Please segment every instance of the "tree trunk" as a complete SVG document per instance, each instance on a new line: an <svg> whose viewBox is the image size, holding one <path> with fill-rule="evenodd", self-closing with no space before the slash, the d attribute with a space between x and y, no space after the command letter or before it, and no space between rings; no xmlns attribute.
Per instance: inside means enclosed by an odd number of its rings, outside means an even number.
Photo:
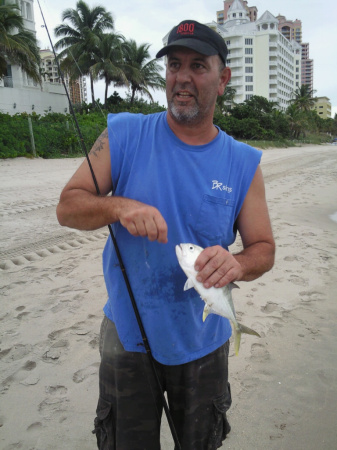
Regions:
<svg viewBox="0 0 337 450"><path fill-rule="evenodd" d="M92 103L95 104L94 88L94 84L92 75L91 73L89 74L90 80L91 93L92 99Z"/></svg>
<svg viewBox="0 0 337 450"><path fill-rule="evenodd" d="M107 108L107 101L108 89L109 83L107 79L105 81L106 86L105 84L105 92L104 107Z"/></svg>
<svg viewBox="0 0 337 450"><path fill-rule="evenodd" d="M132 90L132 93L130 102L132 105L135 97L136 89L134 88L130 89Z"/></svg>

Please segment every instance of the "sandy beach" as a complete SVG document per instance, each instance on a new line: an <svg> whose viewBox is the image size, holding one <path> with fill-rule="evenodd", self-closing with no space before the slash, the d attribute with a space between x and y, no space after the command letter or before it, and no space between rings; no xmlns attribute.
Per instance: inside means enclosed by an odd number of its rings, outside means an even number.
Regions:
<svg viewBox="0 0 337 450"><path fill-rule="evenodd" d="M95 437L91 434L97 401L99 357L98 346L99 331L106 295L101 266L101 255L108 233L107 228L88 233L60 227L56 219L55 209L62 188L83 159L51 160L18 158L13 160L0 160L0 289L1 295L0 330L0 449L46 450L50 449L91 450L96 448ZM237 314L244 324L258 331L262 338L243 335L239 356L230 355L230 375L233 403L228 415L232 430L222 448L236 450L332 450L337 448L337 230L337 223L329 217L337 212L337 146L324 145L294 148L265 150L262 161L267 196L277 248L276 262L273 270L254 282L242 283L234 295ZM164 417L162 436L162 450L174 450L173 442ZM239 238L231 250L236 251L240 246Z"/></svg>

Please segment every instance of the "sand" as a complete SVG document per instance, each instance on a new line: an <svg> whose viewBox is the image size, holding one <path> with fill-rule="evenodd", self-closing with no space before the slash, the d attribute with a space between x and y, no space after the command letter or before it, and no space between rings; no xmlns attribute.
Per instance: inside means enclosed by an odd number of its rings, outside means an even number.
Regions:
<svg viewBox="0 0 337 450"><path fill-rule="evenodd" d="M18 159L0 161L0 277L1 299L0 322L0 449L54 449L89 450L95 449L95 437L91 434L97 401L99 356L98 349L99 329L106 295L101 266L101 253L108 234L106 229L90 232L81 232L60 227L56 220L55 209L61 189L81 162L82 158L66 160ZM337 147L327 145L296 148L266 150L262 160L267 196L277 247L276 263L272 271L254 282L242 283L234 298L239 318L261 334L261 338L243 336L239 356L230 355L230 375L233 403L228 415L233 429L222 448L237 450L287 449L312 450L337 448L337 329L336 325L337 311L336 293L337 283L337 223L329 218L337 212ZM164 419L162 438L162 450L173 449L172 438ZM241 246L239 242L232 247L234 251Z"/></svg>

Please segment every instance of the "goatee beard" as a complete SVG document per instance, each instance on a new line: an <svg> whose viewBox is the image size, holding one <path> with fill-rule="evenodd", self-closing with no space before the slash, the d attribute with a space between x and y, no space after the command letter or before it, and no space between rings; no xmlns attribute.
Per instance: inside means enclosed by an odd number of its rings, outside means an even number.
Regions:
<svg viewBox="0 0 337 450"><path fill-rule="evenodd" d="M199 123L201 118L199 116L199 112L200 114L199 108L197 104L191 107L189 107L185 110L181 107L175 105L172 99L168 104L168 108L171 115L177 122L182 124L189 125Z"/></svg>

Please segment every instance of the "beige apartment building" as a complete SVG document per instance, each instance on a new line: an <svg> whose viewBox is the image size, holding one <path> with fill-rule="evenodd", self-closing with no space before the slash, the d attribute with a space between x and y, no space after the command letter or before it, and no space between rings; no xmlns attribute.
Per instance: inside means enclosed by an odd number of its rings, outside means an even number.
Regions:
<svg viewBox="0 0 337 450"><path fill-rule="evenodd" d="M53 83L62 84L62 80L59 73L57 63L54 56L53 52L48 49L40 50L42 74L45 82ZM86 78L83 76L74 81L70 81L68 76L64 74L65 83L67 87L70 97L72 104L80 104L87 101L87 93Z"/></svg>
<svg viewBox="0 0 337 450"><path fill-rule="evenodd" d="M316 102L314 108L319 116L320 117L324 119L331 118L331 106L330 99L327 97L317 97Z"/></svg>

